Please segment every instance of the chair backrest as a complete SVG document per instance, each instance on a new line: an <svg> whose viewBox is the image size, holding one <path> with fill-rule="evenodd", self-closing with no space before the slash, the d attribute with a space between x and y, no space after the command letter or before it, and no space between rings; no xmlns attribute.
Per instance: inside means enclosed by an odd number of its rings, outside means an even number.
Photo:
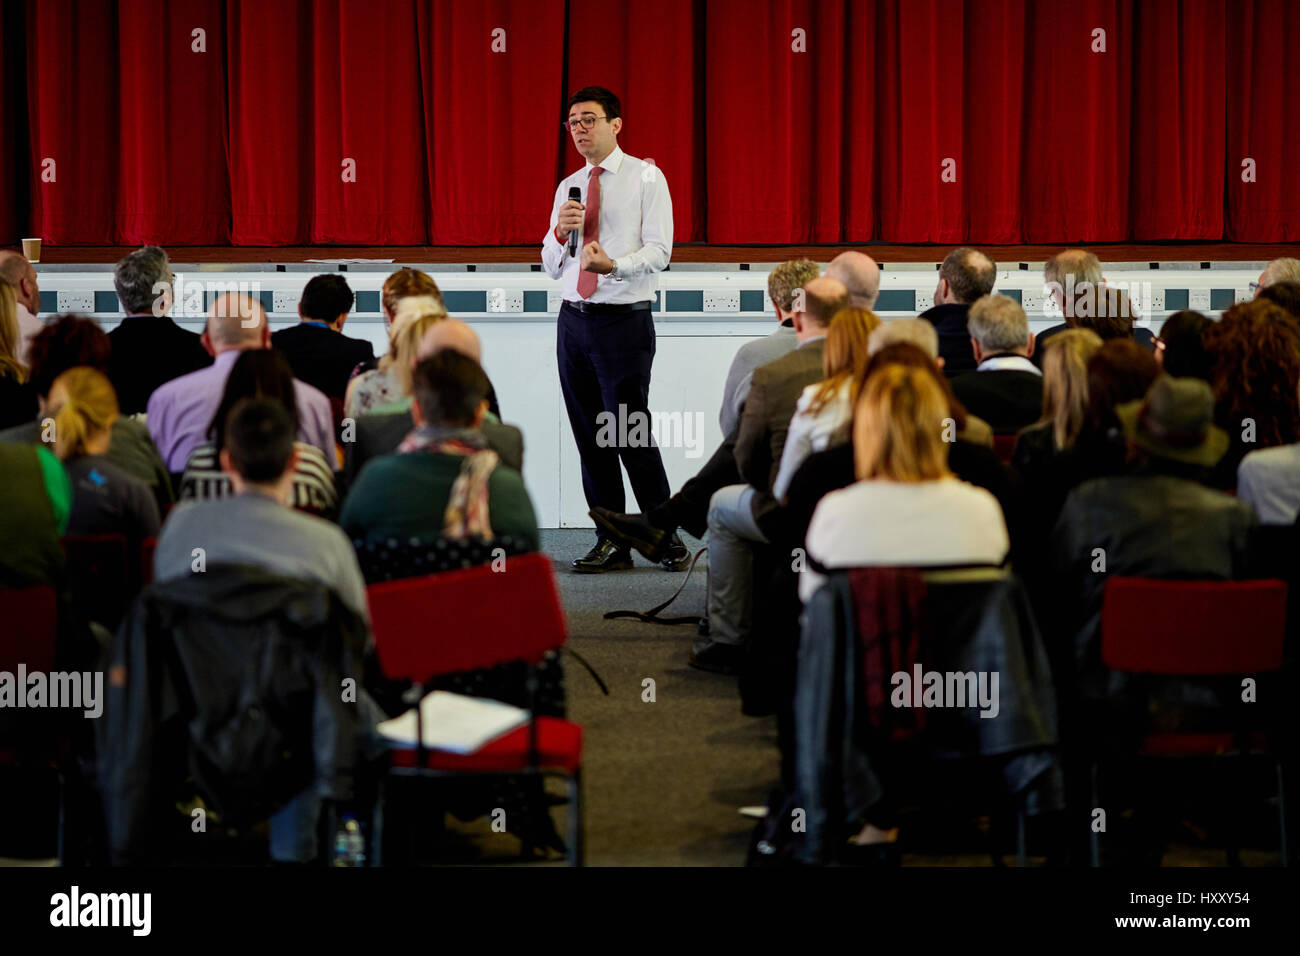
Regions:
<svg viewBox="0 0 1300 956"><path fill-rule="evenodd" d="M1106 582L1101 618L1102 663L1113 670L1174 676L1234 675L1278 670L1282 666L1287 593L1287 586L1278 580L1198 581L1113 577Z"/></svg>
<svg viewBox="0 0 1300 956"><path fill-rule="evenodd" d="M1018 436L1014 434L994 434L993 439L993 450L1000 462L1007 465L1011 462Z"/></svg>
<svg viewBox="0 0 1300 956"><path fill-rule="evenodd" d="M40 586L20 589L0 588L0 651L0 670L14 675L19 664L24 664L29 672L39 671L48 673L54 670L58 623L56 592L49 586Z"/></svg>
<svg viewBox="0 0 1300 956"><path fill-rule="evenodd" d="M549 557L534 553L507 558L504 568L496 571L489 565L376 584L368 588L368 599L378 658L387 677L424 682L435 676L489 667L515 660L538 661L546 651L560 648L566 640L566 626Z"/></svg>
<svg viewBox="0 0 1300 956"><path fill-rule="evenodd" d="M157 538L152 537L142 540L140 548L140 579L142 588L151 585L154 579L154 558L157 546Z"/></svg>
<svg viewBox="0 0 1300 956"><path fill-rule="evenodd" d="M73 597L88 619L116 627L133 597L132 588L136 580L128 561L128 546L126 537L121 534L97 534L92 535L66 536L61 540L67 557L67 574Z"/></svg>

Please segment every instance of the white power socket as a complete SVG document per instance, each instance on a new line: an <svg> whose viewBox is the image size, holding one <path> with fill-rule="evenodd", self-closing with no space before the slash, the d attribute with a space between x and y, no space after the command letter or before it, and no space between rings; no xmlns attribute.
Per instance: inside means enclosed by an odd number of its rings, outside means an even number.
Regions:
<svg viewBox="0 0 1300 956"><path fill-rule="evenodd" d="M74 313L83 314L92 313L94 309L94 291L57 291L57 309L60 314Z"/></svg>
<svg viewBox="0 0 1300 956"><path fill-rule="evenodd" d="M301 296L290 291L277 290L273 292L273 314L296 314Z"/></svg>
<svg viewBox="0 0 1300 956"><path fill-rule="evenodd" d="M933 307L933 291L927 291L917 290L915 294L915 311L918 315Z"/></svg>
<svg viewBox="0 0 1300 956"><path fill-rule="evenodd" d="M703 294L703 311L714 313L735 313L740 311L740 290L705 290Z"/></svg>
<svg viewBox="0 0 1300 956"><path fill-rule="evenodd" d="M1234 297L1236 303L1248 302L1252 300L1253 294L1249 287L1236 288Z"/></svg>
<svg viewBox="0 0 1300 956"><path fill-rule="evenodd" d="M1200 311L1205 312L1210 310L1211 292L1209 289L1191 289L1189 292L1189 309L1195 311Z"/></svg>
<svg viewBox="0 0 1300 956"><path fill-rule="evenodd" d="M554 314L558 313L563 301L563 295L561 290L547 290L547 312Z"/></svg>
<svg viewBox="0 0 1300 956"><path fill-rule="evenodd" d="M492 313L521 313L524 309L524 294L522 289L505 289L498 286L488 290L487 299L487 312Z"/></svg>
<svg viewBox="0 0 1300 956"><path fill-rule="evenodd" d="M1044 309L1045 299L1042 290L1032 287L1028 287L1021 290L1021 303L1023 311L1027 314L1038 314L1043 313Z"/></svg>

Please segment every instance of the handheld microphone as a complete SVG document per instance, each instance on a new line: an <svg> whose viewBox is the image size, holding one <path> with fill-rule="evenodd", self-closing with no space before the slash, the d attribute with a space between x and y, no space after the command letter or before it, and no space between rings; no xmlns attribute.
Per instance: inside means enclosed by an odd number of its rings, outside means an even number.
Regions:
<svg viewBox="0 0 1300 956"><path fill-rule="evenodd" d="M568 254L571 258L577 254L578 230L575 229L570 232L568 238ZM570 201L581 201L581 191L579 187L574 186L569 189L568 197Z"/></svg>

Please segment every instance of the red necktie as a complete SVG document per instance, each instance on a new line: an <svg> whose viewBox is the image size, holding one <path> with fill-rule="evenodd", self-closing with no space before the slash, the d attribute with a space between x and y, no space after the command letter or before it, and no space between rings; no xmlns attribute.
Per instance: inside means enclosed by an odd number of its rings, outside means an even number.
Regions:
<svg viewBox="0 0 1300 956"><path fill-rule="evenodd" d="M589 175L589 183L586 200L583 223L583 245L599 239L599 217L600 195L599 175L602 171L602 167L594 166ZM593 272L584 270L579 273L577 291L581 298L587 299L595 292L598 276Z"/></svg>

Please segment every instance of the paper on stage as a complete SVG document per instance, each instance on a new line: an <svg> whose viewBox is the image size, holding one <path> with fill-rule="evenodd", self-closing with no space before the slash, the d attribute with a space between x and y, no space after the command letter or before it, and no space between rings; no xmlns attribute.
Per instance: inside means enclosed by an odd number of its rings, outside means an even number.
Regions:
<svg viewBox="0 0 1300 956"><path fill-rule="evenodd" d="M528 711L498 701L461 695L444 691L433 691L424 697L421 703L423 722L423 741L426 748L464 754L475 752L485 744L527 723ZM379 733L396 746L414 746L417 726L415 710L411 709L399 716L378 724Z"/></svg>
<svg viewBox="0 0 1300 956"><path fill-rule="evenodd" d="M338 259L306 259L305 261L309 263L326 264L343 264L366 263L392 263L396 260L389 258L378 258L374 259L366 258L340 258Z"/></svg>

